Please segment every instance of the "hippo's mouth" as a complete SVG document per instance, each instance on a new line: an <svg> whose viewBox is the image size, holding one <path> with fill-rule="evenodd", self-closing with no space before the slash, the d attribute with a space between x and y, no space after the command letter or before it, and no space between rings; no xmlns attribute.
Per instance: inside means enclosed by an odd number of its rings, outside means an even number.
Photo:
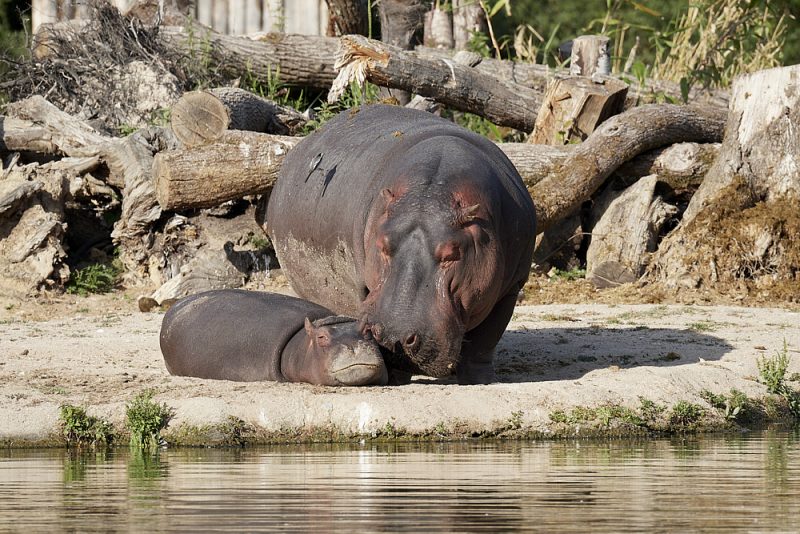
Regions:
<svg viewBox="0 0 800 534"><path fill-rule="evenodd" d="M331 370L331 375L340 385L347 386L384 385L388 384L388 372L384 363L381 361L373 363L355 363L347 364Z"/></svg>

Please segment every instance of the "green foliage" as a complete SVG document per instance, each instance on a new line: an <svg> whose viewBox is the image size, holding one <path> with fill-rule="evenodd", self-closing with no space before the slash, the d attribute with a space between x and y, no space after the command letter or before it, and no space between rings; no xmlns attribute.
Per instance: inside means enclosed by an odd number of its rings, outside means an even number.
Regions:
<svg viewBox="0 0 800 534"><path fill-rule="evenodd" d="M788 353L788 345L784 338L783 351L776 351L772 358L760 357L757 360L757 365L759 372L759 381L766 386L769 392L775 394L780 394L785 387L786 372L790 362L790 357Z"/></svg>
<svg viewBox="0 0 800 534"><path fill-rule="evenodd" d="M585 278L586 273L585 269L577 268L570 269L569 271L565 271L555 268L550 275L551 278L558 278L569 281Z"/></svg>
<svg viewBox="0 0 800 534"><path fill-rule="evenodd" d="M126 407L126 425L131 435L130 444L132 448L154 450L159 446L160 433L168 424L173 414L173 410L164 403L160 405L152 400L153 390L146 390L135 397Z"/></svg>
<svg viewBox="0 0 800 534"><path fill-rule="evenodd" d="M731 389L728 395L720 394L715 394L707 389L700 392L700 396L713 407L721 412L726 419L736 421L744 420L750 417L753 410L752 403L744 393L735 389Z"/></svg>
<svg viewBox="0 0 800 534"><path fill-rule="evenodd" d="M704 414L704 410L701 406L685 401L680 401L673 406L669 417L670 423L673 427L686 429L695 427Z"/></svg>
<svg viewBox="0 0 800 534"><path fill-rule="evenodd" d="M784 338L783 349L775 352L772 358L762 357L758 358L757 363L759 374L759 381L766 386L770 393L778 395L783 398L793 416L796 420L800 420L800 391L794 389L787 384L787 379L786 375L791 359L788 353L788 344Z"/></svg>
<svg viewBox="0 0 800 534"><path fill-rule="evenodd" d="M90 293L105 293L113 290L122 272L121 262L115 259L111 264L94 264L87 266L72 273L66 287L67 293L86 296Z"/></svg>
<svg viewBox="0 0 800 534"><path fill-rule="evenodd" d="M88 444L92 445L103 444L109 444L113 439L113 429L109 423L96 417L87 415L85 408L77 406L65 404L60 407L59 417L62 428L62 432L67 441L68 445L77 445Z"/></svg>

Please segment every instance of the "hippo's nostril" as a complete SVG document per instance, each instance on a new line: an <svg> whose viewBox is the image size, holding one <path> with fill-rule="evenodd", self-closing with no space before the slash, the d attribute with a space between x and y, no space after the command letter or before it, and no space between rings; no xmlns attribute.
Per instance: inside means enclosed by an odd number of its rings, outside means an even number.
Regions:
<svg viewBox="0 0 800 534"><path fill-rule="evenodd" d="M412 351L417 348L419 339L416 334L410 334L404 341L404 346L408 351Z"/></svg>

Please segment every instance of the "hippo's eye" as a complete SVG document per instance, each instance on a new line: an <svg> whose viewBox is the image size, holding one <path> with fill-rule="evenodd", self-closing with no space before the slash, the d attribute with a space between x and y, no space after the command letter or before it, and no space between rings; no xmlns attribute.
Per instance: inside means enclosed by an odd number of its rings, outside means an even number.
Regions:
<svg viewBox="0 0 800 534"><path fill-rule="evenodd" d="M437 261L444 267L448 266L454 262L460 260L462 256L461 248L457 242L448 242L447 243L443 243L437 246L435 254Z"/></svg>

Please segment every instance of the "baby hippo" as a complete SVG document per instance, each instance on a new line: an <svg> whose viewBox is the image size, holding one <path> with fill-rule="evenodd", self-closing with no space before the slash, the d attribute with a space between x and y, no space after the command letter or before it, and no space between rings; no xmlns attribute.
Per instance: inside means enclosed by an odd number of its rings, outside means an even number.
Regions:
<svg viewBox="0 0 800 534"><path fill-rule="evenodd" d="M333 315L330 310L301 299L279 294L238 290L214 290L187 297L171 307L164 317L160 335L160 345L167 369L173 375L240 381L269 381L303 382L320 385L343 385L347 386L384 385L388 382L387 370L378 345L369 335L361 333L354 319Z"/></svg>

